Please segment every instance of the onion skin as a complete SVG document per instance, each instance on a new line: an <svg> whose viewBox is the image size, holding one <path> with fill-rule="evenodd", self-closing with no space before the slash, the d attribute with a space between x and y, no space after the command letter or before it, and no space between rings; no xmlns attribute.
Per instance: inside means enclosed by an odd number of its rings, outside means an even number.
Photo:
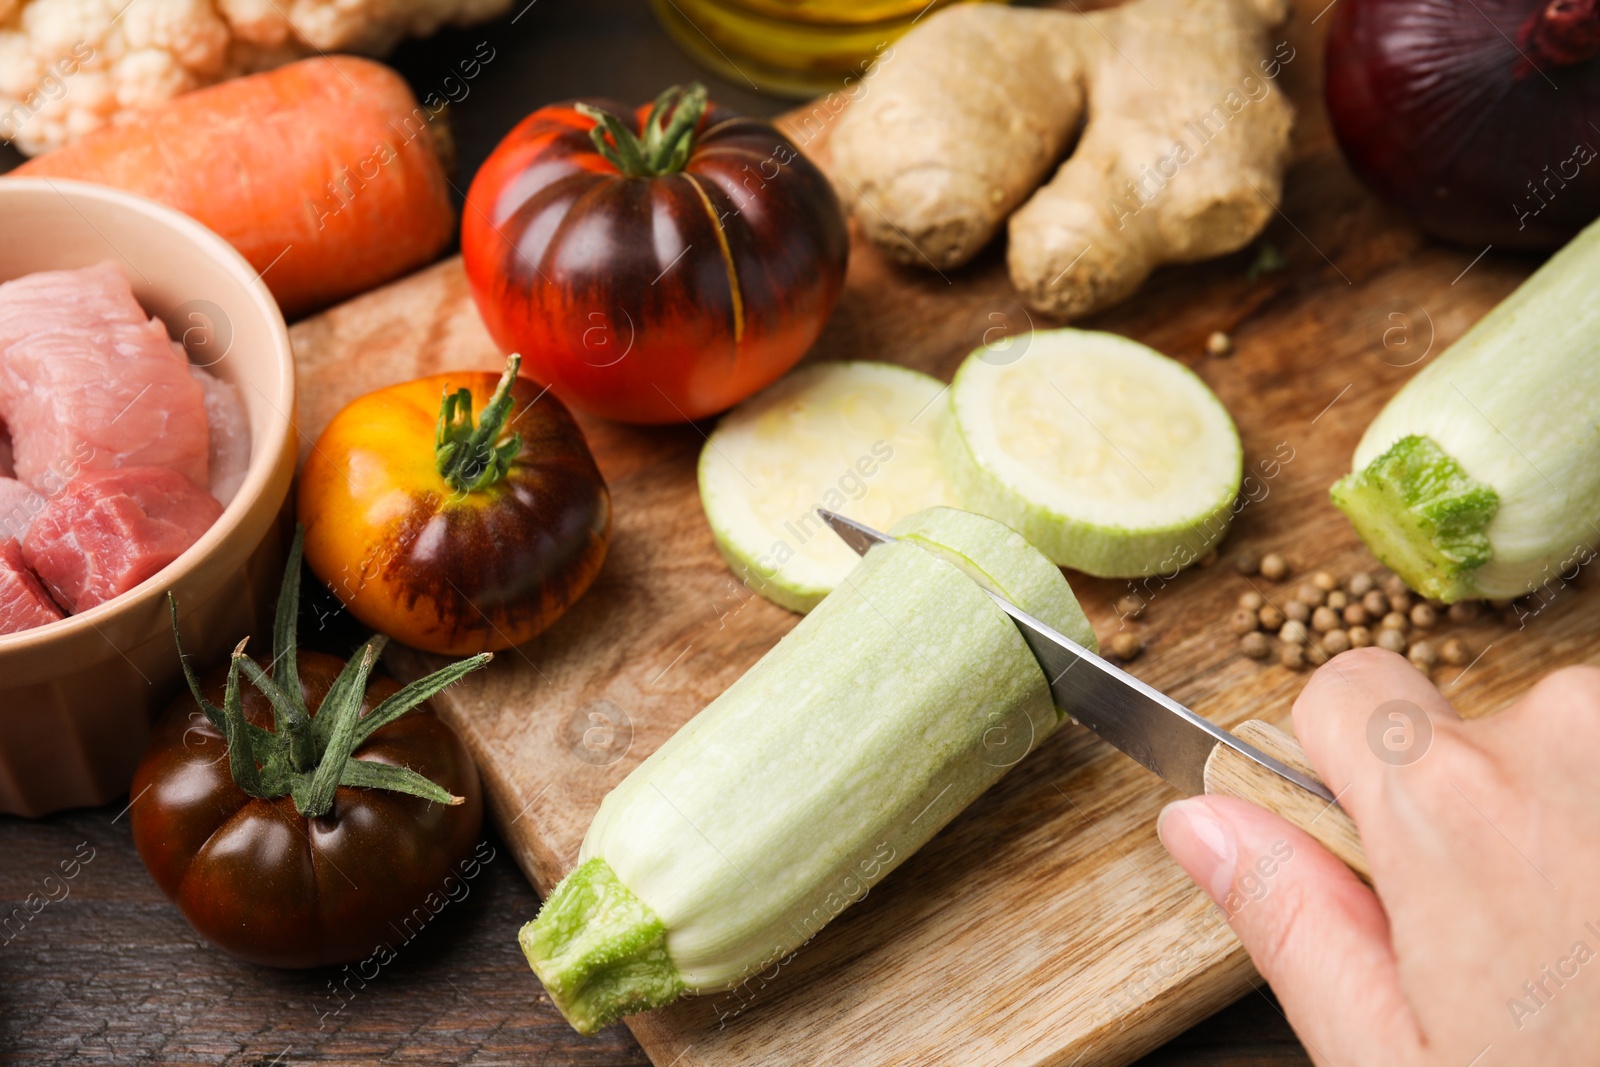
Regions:
<svg viewBox="0 0 1600 1067"><path fill-rule="evenodd" d="M1327 47L1325 94L1333 129L1352 167L1376 193L1406 211L1429 234L1471 245L1545 250L1563 244L1600 213L1600 133L1588 120L1600 112L1600 1L1594 0L1475 0L1344 0L1334 9Z"/></svg>

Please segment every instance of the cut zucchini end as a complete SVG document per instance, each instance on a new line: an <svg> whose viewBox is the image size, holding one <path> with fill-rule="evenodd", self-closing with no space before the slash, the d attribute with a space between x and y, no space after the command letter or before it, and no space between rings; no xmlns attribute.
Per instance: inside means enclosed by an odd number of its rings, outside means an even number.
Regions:
<svg viewBox="0 0 1600 1067"><path fill-rule="evenodd" d="M532 968L563 1015L580 1034L592 1035L621 1016L655 1008L677 1000L686 987L668 955L666 925L614 875L604 858L593 857L574 869L554 890L536 918L522 927L518 941Z"/></svg>
<svg viewBox="0 0 1600 1067"><path fill-rule="evenodd" d="M1480 596L1473 573L1492 558L1492 546L1484 531L1500 506L1494 489L1469 477L1459 463L1427 436L1404 436L1365 468L1341 478L1331 489L1332 502L1344 512L1374 555L1422 595L1447 602Z"/></svg>
<svg viewBox="0 0 1600 1067"><path fill-rule="evenodd" d="M1021 534L997 519L955 508L933 507L898 522L892 533L952 562L980 586L1002 596L1093 652L1099 651L1096 635L1063 573Z"/></svg>

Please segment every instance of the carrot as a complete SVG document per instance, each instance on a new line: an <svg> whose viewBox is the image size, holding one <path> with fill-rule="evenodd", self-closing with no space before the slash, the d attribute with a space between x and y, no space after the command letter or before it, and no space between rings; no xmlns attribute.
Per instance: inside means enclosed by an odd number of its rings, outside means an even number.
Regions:
<svg viewBox="0 0 1600 1067"><path fill-rule="evenodd" d="M452 238L454 221L438 144L427 124L428 115L399 76L385 65L342 56L309 59L185 94L135 123L104 128L72 145L25 163L14 175L86 180L141 194L182 210L228 239L258 270L289 318L387 282L432 260Z"/></svg>

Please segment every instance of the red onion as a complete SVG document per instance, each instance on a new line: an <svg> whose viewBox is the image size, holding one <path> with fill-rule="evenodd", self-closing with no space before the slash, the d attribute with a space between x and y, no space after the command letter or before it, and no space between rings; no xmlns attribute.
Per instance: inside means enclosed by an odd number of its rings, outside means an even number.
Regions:
<svg viewBox="0 0 1600 1067"><path fill-rule="evenodd" d="M1426 231L1465 244L1544 249L1562 244L1600 213L1600 23L1600 0L1339 0L1327 44L1326 99L1334 131L1353 167L1376 192L1406 210Z"/></svg>

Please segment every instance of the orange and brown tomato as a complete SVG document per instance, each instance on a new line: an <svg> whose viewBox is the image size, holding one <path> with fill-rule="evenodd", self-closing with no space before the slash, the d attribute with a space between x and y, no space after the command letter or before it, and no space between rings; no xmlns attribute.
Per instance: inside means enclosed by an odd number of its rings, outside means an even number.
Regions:
<svg viewBox="0 0 1600 1067"><path fill-rule="evenodd" d="M611 527L610 495L580 428L558 398L513 370L506 377L480 371L437 375L389 387L359 398L337 414L316 442L299 479L298 515L305 528L305 557L313 572L361 622L412 647L457 656L504 649L533 638L558 618L592 584L605 558ZM441 399L464 391L471 399L469 411L483 411L485 427L498 409L504 419L485 435L486 446L499 450L500 471L465 480L440 457Z"/></svg>

